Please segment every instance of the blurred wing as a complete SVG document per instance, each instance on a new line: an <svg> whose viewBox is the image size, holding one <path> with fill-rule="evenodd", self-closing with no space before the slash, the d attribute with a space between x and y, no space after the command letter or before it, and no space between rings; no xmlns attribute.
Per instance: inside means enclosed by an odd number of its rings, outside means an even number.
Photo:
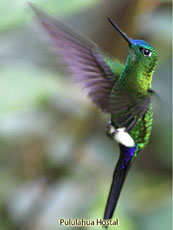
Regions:
<svg viewBox="0 0 173 230"><path fill-rule="evenodd" d="M114 63L114 67L113 64L114 60L106 56L102 55L103 53L97 46L94 42L91 41L83 35L73 31L63 24L57 20L48 15L38 8L31 4L31 5L42 24L44 28L47 32L54 43L58 50L63 56L65 60L68 64L74 73L75 80L80 82L83 84L83 88L87 90L87 94L92 100L102 111L106 112L110 112L109 104L111 91L123 67L122 63ZM117 73L114 72L117 68ZM113 67L111 70L111 64Z"/></svg>
<svg viewBox="0 0 173 230"><path fill-rule="evenodd" d="M126 127L127 132L128 131L132 129L141 117L142 119L143 117L149 108L149 107L151 103L151 96L152 96L150 92L145 96L138 98L134 98L126 93L122 90L115 90L115 94L111 95L110 104L110 108L113 114L119 114L117 121L119 125L119 127Z"/></svg>

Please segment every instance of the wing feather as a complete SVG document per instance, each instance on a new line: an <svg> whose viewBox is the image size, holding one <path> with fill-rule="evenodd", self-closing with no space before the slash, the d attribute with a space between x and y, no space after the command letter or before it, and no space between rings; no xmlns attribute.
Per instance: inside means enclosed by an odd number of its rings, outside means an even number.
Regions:
<svg viewBox="0 0 173 230"><path fill-rule="evenodd" d="M108 56L93 42L78 32L75 32L65 25L58 20L50 16L37 7L33 4L30 4L33 9L38 17L42 25L55 45L55 50L62 54L62 55L74 74L73 75L75 81L81 83L82 89L86 90L87 94L92 100L102 111L114 114L118 114L118 118L119 127L126 127L127 132L134 127L134 126L141 117L143 117L149 107L151 100L151 93L147 96L143 97L136 101L126 92L122 89L116 87L116 81L121 73L124 65L120 63L112 58Z"/></svg>
<svg viewBox="0 0 173 230"><path fill-rule="evenodd" d="M83 35L82 36L79 32L75 32L61 22L45 13L40 9L33 4L31 5L38 17L43 27L47 32L54 43L57 51L61 53L68 65L71 69L74 74L75 81L80 82L83 87L81 88L87 89L87 94L92 100L102 111L107 112L111 112L109 104L110 100L110 94L118 76L112 71L110 67L106 62L104 58L104 53L98 47L95 43L91 41ZM108 60L113 63L114 60L107 56Z"/></svg>
<svg viewBox="0 0 173 230"><path fill-rule="evenodd" d="M126 129L126 131L130 131L136 124L140 118L144 118L143 117L149 108L149 106L151 102L151 96L152 96L150 92L146 93L148 94L137 99L133 98L135 97L125 92L121 89L118 89L118 87L112 91L116 91L115 92L111 98L110 101L110 107L112 111L112 114L119 114L119 116L117 116L117 122L120 128L121 127L125 127Z"/></svg>

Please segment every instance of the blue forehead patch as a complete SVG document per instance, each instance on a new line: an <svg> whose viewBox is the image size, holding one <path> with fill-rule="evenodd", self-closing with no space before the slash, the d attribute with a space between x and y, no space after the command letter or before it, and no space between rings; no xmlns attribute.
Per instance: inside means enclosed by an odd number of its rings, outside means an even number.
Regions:
<svg viewBox="0 0 173 230"><path fill-rule="evenodd" d="M147 42L143 40L135 40L131 39L129 40L133 43L132 44L144 47L149 49L153 49L153 47Z"/></svg>

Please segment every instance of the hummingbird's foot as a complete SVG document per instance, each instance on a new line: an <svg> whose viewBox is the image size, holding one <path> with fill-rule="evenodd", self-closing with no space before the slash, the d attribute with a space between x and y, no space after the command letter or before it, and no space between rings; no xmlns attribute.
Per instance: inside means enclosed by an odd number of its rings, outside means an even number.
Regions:
<svg viewBox="0 0 173 230"><path fill-rule="evenodd" d="M113 139L114 139L115 134L116 130L113 125L111 121L109 121L106 128L106 132L107 136Z"/></svg>

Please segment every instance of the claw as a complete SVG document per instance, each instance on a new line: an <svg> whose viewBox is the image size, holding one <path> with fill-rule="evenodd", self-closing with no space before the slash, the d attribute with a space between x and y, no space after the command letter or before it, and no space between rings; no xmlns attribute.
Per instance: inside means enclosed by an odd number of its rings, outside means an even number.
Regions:
<svg viewBox="0 0 173 230"><path fill-rule="evenodd" d="M111 121L109 121L106 128L106 132L107 136L113 139L115 134L116 130L113 125Z"/></svg>

